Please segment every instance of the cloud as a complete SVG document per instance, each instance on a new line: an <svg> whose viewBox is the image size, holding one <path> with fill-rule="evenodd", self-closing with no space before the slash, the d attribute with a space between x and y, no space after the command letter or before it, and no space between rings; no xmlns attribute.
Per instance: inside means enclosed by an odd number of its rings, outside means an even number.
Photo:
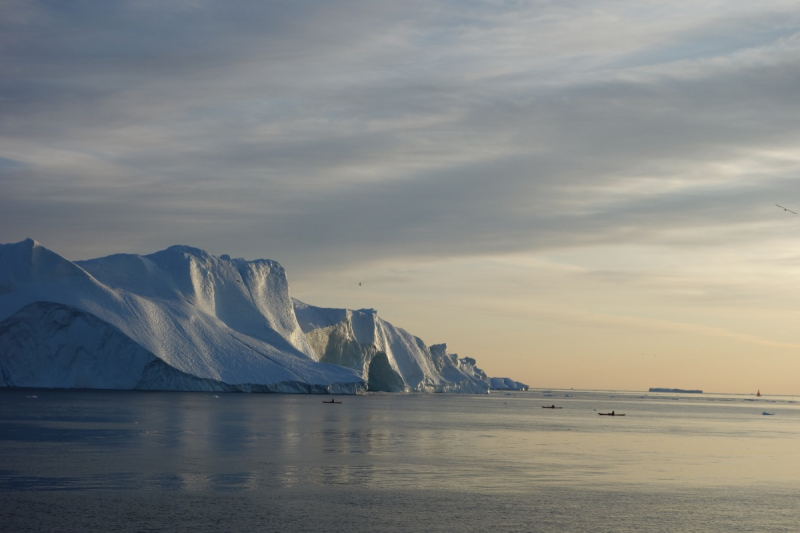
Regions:
<svg viewBox="0 0 800 533"><path fill-rule="evenodd" d="M764 222L762 207L789 196L800 164L791 154L800 134L796 104L799 17L788 3L674 8L616 3L392 3L354 2L322 3L106 3L102 6L10 2L2 29L4 64L0 69L0 157L19 162L25 169L0 166L3 240L30 235L44 242L66 242L82 256L91 251L78 241L90 241L94 250L119 251L127 239L162 247L163 236L213 249L223 244L310 259L325 257L348 263L376 257L493 254L623 242L708 245L698 227L717 238L728 227L730 240L758 238L740 229Z"/></svg>

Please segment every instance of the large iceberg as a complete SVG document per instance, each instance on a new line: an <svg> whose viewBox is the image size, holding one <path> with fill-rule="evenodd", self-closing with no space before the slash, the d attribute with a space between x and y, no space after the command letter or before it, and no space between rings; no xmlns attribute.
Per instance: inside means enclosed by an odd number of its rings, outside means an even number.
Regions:
<svg viewBox="0 0 800 533"><path fill-rule="evenodd" d="M119 254L92 260L71 262L30 239L0 246L0 387L22 387L332 393L359 393L365 390L488 393L490 381L471 359L448 354L445 344L428 347L419 339L383 320L372 310L321 309L290 299L285 270L275 261L234 259L225 255L217 257L189 246L176 246L148 255Z"/></svg>

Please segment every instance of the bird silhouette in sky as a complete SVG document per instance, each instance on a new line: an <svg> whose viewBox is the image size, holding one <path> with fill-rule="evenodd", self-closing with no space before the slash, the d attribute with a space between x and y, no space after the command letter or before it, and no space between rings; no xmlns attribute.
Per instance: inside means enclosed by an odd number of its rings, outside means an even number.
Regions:
<svg viewBox="0 0 800 533"><path fill-rule="evenodd" d="M789 209L779 205L780 204L774 204L778 207L782 209L785 209L783 210L791 213L796 214L798 214L797 213Z"/></svg>

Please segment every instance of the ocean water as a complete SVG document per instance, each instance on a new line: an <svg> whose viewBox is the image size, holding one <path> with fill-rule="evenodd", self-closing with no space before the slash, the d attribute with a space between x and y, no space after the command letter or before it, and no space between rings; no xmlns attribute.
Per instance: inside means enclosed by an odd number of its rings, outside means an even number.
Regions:
<svg viewBox="0 0 800 533"><path fill-rule="evenodd" d="M800 405L795 398L554 390L484 395L376 394L338 397L342 404L323 404L321 396L295 395L24 390L0 390L0 531L394 531L669 532L800 531ZM597 416L612 410L625 416ZM562 409L541 409L552 404Z"/></svg>

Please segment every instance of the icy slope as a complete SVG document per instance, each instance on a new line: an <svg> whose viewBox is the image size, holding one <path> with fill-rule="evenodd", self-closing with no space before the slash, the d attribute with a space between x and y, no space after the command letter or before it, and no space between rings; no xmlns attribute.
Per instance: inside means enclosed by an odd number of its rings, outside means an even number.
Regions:
<svg viewBox="0 0 800 533"><path fill-rule="evenodd" d="M4 385L21 386L26 382L55 387L133 388L164 388L182 390L255 390L297 392L357 392L365 387L359 373L343 367L318 363L295 318L284 271L276 262L233 260L225 256L217 258L194 248L178 246L147 256L123 255L72 263L30 239L19 243L0 245L0 365ZM121 346L125 347L122 363L117 359Z"/></svg>
<svg viewBox="0 0 800 533"><path fill-rule="evenodd" d="M455 392L486 393L489 389L489 379L467 359L459 360L456 356L447 352L445 344L427 348L422 340L378 317L376 311L371 309L354 310L319 308L294 300L295 313L303 331L322 362L345 366L356 370L368 384L368 390L393 392L400 391Z"/></svg>
<svg viewBox="0 0 800 533"><path fill-rule="evenodd" d="M211 380L203 380L180 372L167 365L109 324L89 314L68 306L46 302L38 302L29 305L0 323L0 354L4 355L0 369L0 386L10 387L62 388L67 384L72 388L176 390L213 390L218 391L235 390L230 386Z"/></svg>
<svg viewBox="0 0 800 533"><path fill-rule="evenodd" d="M458 358L457 354L450 354L445 343L430 346L430 353L438 372L446 384L444 392L453 392L488 393L490 386L490 382L492 378L488 378L484 371L476 367L476 360L468 357Z"/></svg>

